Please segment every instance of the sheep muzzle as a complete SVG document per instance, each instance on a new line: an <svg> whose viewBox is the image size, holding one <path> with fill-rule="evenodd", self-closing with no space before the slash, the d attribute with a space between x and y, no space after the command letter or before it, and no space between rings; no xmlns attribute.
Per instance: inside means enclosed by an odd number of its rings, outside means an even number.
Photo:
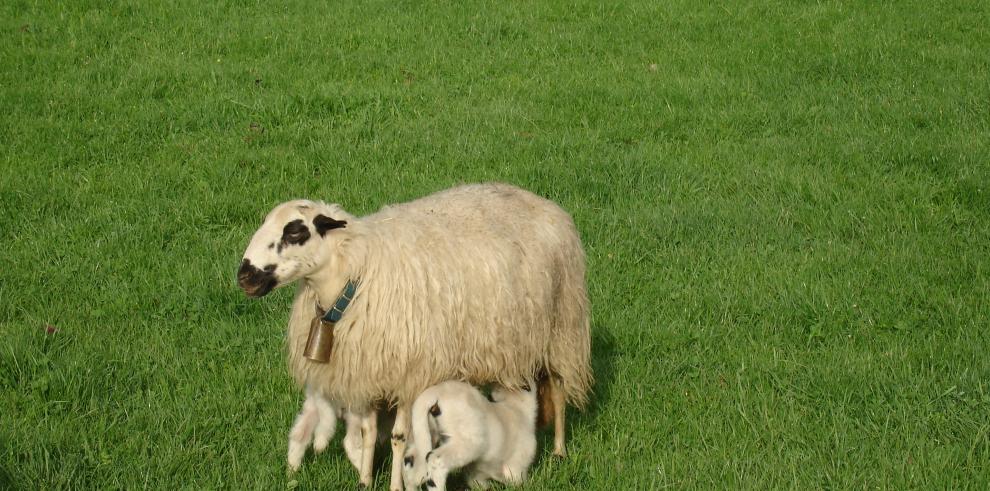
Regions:
<svg viewBox="0 0 990 491"><path fill-rule="evenodd" d="M244 259L238 271L237 279L239 287L250 297L261 297L267 294L276 286L278 282L274 273L275 265L268 265L264 269L260 269L251 264L248 259Z"/></svg>

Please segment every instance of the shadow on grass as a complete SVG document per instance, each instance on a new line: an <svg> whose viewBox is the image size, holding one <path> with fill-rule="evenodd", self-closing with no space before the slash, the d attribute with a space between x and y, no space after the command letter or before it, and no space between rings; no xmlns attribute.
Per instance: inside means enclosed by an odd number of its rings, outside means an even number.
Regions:
<svg viewBox="0 0 990 491"><path fill-rule="evenodd" d="M13 473L11 473L8 467L9 463L0 463L0 489L5 490L14 490L31 489L23 483L16 480ZM11 455L9 452L3 452L7 455Z"/></svg>

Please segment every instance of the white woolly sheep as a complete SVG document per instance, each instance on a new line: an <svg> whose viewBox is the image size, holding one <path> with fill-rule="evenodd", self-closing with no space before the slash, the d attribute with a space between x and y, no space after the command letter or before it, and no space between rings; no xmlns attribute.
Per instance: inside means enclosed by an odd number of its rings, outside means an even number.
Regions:
<svg viewBox="0 0 990 491"><path fill-rule="evenodd" d="M490 402L477 389L463 382L449 381L427 388L412 405L410 443L404 460L403 479L407 491L416 491L423 485L432 490L445 491L447 477L450 472L465 468L469 469L467 478L471 488L486 488L490 479L507 484L520 484L525 480L536 453L537 443L535 433L537 405L535 385L520 390L492 389Z"/></svg>
<svg viewBox="0 0 990 491"><path fill-rule="evenodd" d="M563 457L565 401L582 408L591 384L589 311L585 283L585 258L578 233L570 216L553 202L505 184L477 184L457 187L356 219L338 205L301 200L286 202L272 209L248 246L238 273L238 282L247 295L261 297L276 287L301 279L290 315L287 337L289 369L299 387L307 387L361 415L362 436L361 483L369 485L377 426L372 402L385 400L398 407L392 434L392 471L390 489L399 491L410 405L425 388L446 380L460 380L477 385L492 383L516 389L540 370L549 373L548 405L553 407L555 453ZM316 306L330 307L350 282L357 282L356 294L334 328L332 355L326 363L316 363L303 356Z"/></svg>

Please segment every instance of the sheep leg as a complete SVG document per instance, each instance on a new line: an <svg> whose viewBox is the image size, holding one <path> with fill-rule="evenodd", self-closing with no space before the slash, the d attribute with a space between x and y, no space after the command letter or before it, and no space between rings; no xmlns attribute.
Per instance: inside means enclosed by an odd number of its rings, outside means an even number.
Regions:
<svg viewBox="0 0 990 491"><path fill-rule="evenodd" d="M369 408L361 417L362 448L360 474L360 486L365 487L370 487L372 483L373 466L374 458L375 446L377 439L377 410L373 408Z"/></svg>
<svg viewBox="0 0 990 491"><path fill-rule="evenodd" d="M396 414L391 435L392 460L390 486L389 487L390 491L402 491L403 482L403 465L407 444L407 437L409 433L411 409L409 404L399 405L396 409Z"/></svg>
<svg viewBox="0 0 990 491"><path fill-rule="evenodd" d="M528 470L528 462L524 464L509 461L510 462L503 465L501 471L501 479L497 479L502 483L512 485L520 485L525 481Z"/></svg>
<svg viewBox="0 0 990 491"><path fill-rule="evenodd" d="M302 459L311 440L313 435L314 428L319 422L320 416L319 411L315 402L311 397L307 396L301 411L297 416L289 435L287 462L289 467L292 471L297 471L301 465Z"/></svg>
<svg viewBox="0 0 990 491"><path fill-rule="evenodd" d="M337 411L329 401L323 397L314 393L311 396L319 413L319 421L316 425L314 439L313 448L316 453L320 453L324 451L335 434L337 419Z"/></svg>
<svg viewBox="0 0 990 491"><path fill-rule="evenodd" d="M447 477L452 470L460 469L477 460L483 449L475 445L470 441L462 439L459 435L451 435L446 443L442 444L426 455L427 478L426 485L430 491L437 490L441 491L445 490Z"/></svg>
<svg viewBox="0 0 990 491"><path fill-rule="evenodd" d="M435 452L427 455L427 478L425 485L429 491L446 491L446 482L450 469L445 463L443 458L438 456L432 459L430 458L435 456Z"/></svg>
<svg viewBox="0 0 990 491"><path fill-rule="evenodd" d="M488 475L484 472L474 471L467 476L469 488L473 490L486 490L490 488L490 480Z"/></svg>
<svg viewBox="0 0 990 491"><path fill-rule="evenodd" d="M346 424L346 432L343 441L346 456L353 466L359 473L361 472L362 452L362 447L363 441L362 436L362 427L363 419L351 411L344 410L344 417Z"/></svg>
<svg viewBox="0 0 990 491"><path fill-rule="evenodd" d="M562 458L566 457L565 440L565 415L566 409L565 394L562 381L559 376L551 375L550 378L551 399L553 404L554 416L554 455Z"/></svg>

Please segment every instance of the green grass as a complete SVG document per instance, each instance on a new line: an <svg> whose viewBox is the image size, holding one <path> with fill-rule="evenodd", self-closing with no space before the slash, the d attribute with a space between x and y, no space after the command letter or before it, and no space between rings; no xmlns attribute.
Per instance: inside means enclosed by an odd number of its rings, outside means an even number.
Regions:
<svg viewBox="0 0 990 491"><path fill-rule="evenodd" d="M272 205L293 197L325 198L359 215L462 182L505 180L555 200L574 215L587 249L594 322L595 398L586 413L571 413L568 460L551 460L546 437L528 489L787 488L986 488L990 479L990 61L990 9L985 2L655 2L337 2L63 2L13 1L0 5L0 418L0 488L343 488L357 481L338 444L290 479L285 473L286 434L302 399L285 370L282 342L291 292L285 288L260 301L246 299L235 286L234 271L250 235Z"/></svg>

